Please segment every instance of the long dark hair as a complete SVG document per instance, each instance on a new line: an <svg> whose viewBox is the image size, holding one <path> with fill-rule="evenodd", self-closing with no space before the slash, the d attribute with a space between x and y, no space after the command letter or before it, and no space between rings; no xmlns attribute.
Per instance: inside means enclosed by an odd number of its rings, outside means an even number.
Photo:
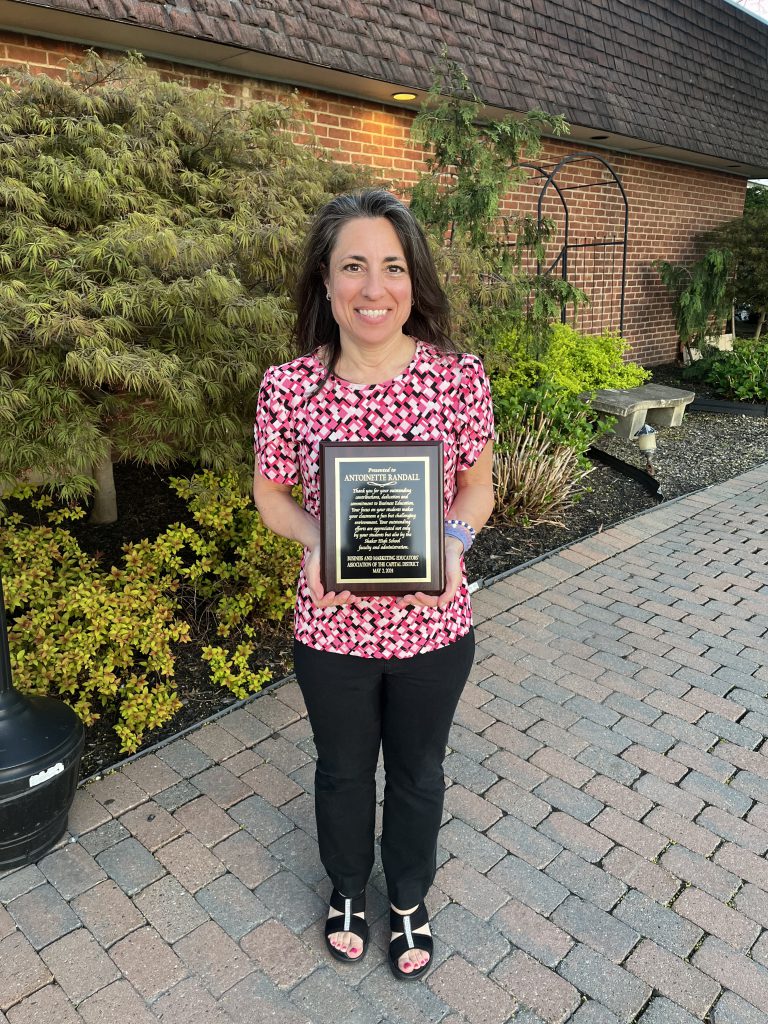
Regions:
<svg viewBox="0 0 768 1024"><path fill-rule="evenodd" d="M308 354L326 345L330 351L329 376L341 353L339 329L327 300L323 272L328 268L331 254L341 229L348 221L358 218L386 218L395 230L402 246L412 283L412 312L403 327L404 333L425 341L442 351L457 352L450 335L450 312L447 298L441 286L424 232L407 206L384 189L367 189L339 195L322 207L311 224L305 243L302 267L295 290L297 314L294 336L298 356Z"/></svg>

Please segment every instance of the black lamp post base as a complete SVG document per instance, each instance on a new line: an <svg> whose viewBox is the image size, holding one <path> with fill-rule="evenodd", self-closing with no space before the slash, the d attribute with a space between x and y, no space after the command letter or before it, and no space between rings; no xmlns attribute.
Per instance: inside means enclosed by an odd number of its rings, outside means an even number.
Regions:
<svg viewBox="0 0 768 1024"><path fill-rule="evenodd" d="M75 795L84 740L84 729L76 714L62 701L47 697L26 697L12 689L0 694L0 870L7 870L31 863L43 856L62 836L66 828L69 810Z"/></svg>
<svg viewBox="0 0 768 1024"><path fill-rule="evenodd" d="M16 837L8 843L4 842L0 843L0 872L14 869L35 863L53 848L66 831L69 807L62 812L56 803L56 815L53 819L40 822L34 834L27 833Z"/></svg>

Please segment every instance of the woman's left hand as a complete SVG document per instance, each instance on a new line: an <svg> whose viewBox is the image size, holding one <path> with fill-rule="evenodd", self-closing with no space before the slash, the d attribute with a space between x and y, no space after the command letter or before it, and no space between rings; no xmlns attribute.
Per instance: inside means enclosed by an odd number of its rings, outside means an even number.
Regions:
<svg viewBox="0 0 768 1024"><path fill-rule="evenodd" d="M397 607L404 608L410 605L417 607L435 607L442 609L448 606L453 599L462 581L461 558L464 549L461 541L453 537L445 537L445 588L440 595L427 595L420 592L401 596L396 603Z"/></svg>

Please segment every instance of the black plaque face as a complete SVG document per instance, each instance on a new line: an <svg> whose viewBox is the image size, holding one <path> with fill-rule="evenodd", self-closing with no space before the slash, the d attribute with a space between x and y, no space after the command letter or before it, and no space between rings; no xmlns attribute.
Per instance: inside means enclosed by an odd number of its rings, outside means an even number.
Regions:
<svg viewBox="0 0 768 1024"><path fill-rule="evenodd" d="M444 588L443 464L442 442L358 443L321 442L321 546L322 582L326 591L374 595L415 593L440 594Z"/></svg>

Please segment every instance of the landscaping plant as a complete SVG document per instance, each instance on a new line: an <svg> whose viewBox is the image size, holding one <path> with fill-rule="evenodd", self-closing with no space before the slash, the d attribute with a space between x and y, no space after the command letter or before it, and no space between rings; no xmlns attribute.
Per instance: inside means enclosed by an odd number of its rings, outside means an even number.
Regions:
<svg viewBox="0 0 768 1024"><path fill-rule="evenodd" d="M630 346L622 337L609 332L598 335L585 335L566 324L552 323L549 343L542 359L544 367L555 383L568 392L576 395L601 389L624 389L640 386L651 377L651 372L637 364L626 359Z"/></svg>
<svg viewBox="0 0 768 1024"><path fill-rule="evenodd" d="M497 519L531 525L541 522L559 522L563 509L583 491L583 482L593 466L585 454L595 440L609 429L611 421L594 413L580 396L600 388L624 388L637 386L649 377L649 373L637 364L623 361L628 347L622 338L609 334L586 336L567 325L555 323L547 326L539 359L530 356L530 339L525 329L505 328L489 339L482 353L490 376L497 430L497 441L494 456L494 474Z"/></svg>
<svg viewBox="0 0 768 1024"><path fill-rule="evenodd" d="M733 271L733 297L738 306L749 306L759 315L754 337L756 341L760 339L768 312L768 204L762 204L756 199L745 210L743 217L729 222L708 233L703 240L709 245L724 250L731 256Z"/></svg>
<svg viewBox="0 0 768 1024"><path fill-rule="evenodd" d="M562 525L562 514L591 470L591 464L584 458L594 433L589 426L589 411L583 404L577 409L572 409L573 419L571 436L565 441L558 423L559 416L547 411L538 401L529 407L530 414L508 422L497 433L493 463L493 480L495 500L494 518L497 523L513 523L527 527L543 523ZM582 438L582 445L574 443L577 436Z"/></svg>
<svg viewBox="0 0 768 1024"><path fill-rule="evenodd" d="M291 138L296 111L271 101L232 108L220 88L193 89L148 70L136 54L109 64L92 54L60 79L14 70L0 87L0 358L0 495L19 478L49 481L67 500L97 490L92 521L109 522L117 518L112 462L129 459L156 466L184 459L222 473L234 470L246 489L254 399L264 367L288 357L292 314L288 296L308 215L333 194L368 180L361 171L336 165Z"/></svg>
<svg viewBox="0 0 768 1024"><path fill-rule="evenodd" d="M511 117L498 121L480 119L483 104L459 66L445 56L433 70L435 77L429 96L413 123L412 136L425 150L426 168L410 191L412 209L431 237L434 252L452 308L456 339L463 347L476 351L488 326L497 323L500 315L511 323L525 322L532 337L569 303L576 306L587 299L582 292L557 277L527 273L523 268L524 256L543 259L555 223L547 219L541 225L531 216L509 217L504 214L504 200L526 180L529 172L520 166L521 161L534 158L540 151L542 130L557 136L570 131L563 117L535 110L518 119Z"/></svg>
<svg viewBox="0 0 768 1024"><path fill-rule="evenodd" d="M542 131L561 136L570 130L562 117L534 110L521 119L481 120L482 103L459 66L444 56L435 70L434 86L413 124L413 136L426 150L426 169L410 192L412 209L428 231L454 316L456 338L460 345L481 354L491 379L497 428L494 462L497 517L527 524L554 520L590 467L583 454L596 433L584 404L569 396L545 367L546 354L554 338L551 323L568 303L576 308L587 299L584 293L559 278L527 272L523 264L543 261L547 243L554 236L555 222L525 216L511 217L504 215L504 200L527 180L528 172L519 165L540 153Z"/></svg>
<svg viewBox="0 0 768 1024"><path fill-rule="evenodd" d="M190 627L179 618L175 593L179 585L172 579L159 581L130 566L103 571L61 524L63 515L52 510L48 526L25 526L19 513L10 514L0 522L0 562L9 621L9 644L14 683L21 693L63 697L88 727L104 716L112 720L123 753L136 751L146 732L162 726L181 706L175 687L173 644L188 641ZM35 503L43 509L49 499L44 496Z"/></svg>
<svg viewBox="0 0 768 1024"><path fill-rule="evenodd" d="M179 601L187 619L196 624L196 631L224 638L225 643L205 644L202 657L211 664L211 679L242 698L260 689L271 677L270 670L251 666L258 649L259 633L269 624L279 623L295 605L295 585L301 558L301 546L265 528L250 496L243 496L234 473L218 477L208 470L189 478L171 478L171 486L189 504L196 526L174 523L154 540L126 546L125 564L148 578L180 586Z"/></svg>
<svg viewBox="0 0 768 1024"><path fill-rule="evenodd" d="M174 478L171 483L190 509L195 524L173 523L155 539L126 545L122 562L106 570L84 552L64 524L84 514L82 509L56 509L47 494L33 498L31 487L18 489L13 499L23 499L47 519L44 525L30 525L17 510L0 517L0 568L4 581L9 622L9 644L15 684L21 692L62 696L89 727L102 718L112 722L123 753L133 753L147 733L167 723L182 706L176 692L174 645L193 639L203 641L202 656L209 663L211 680L242 699L271 680L271 670L258 664L259 637L292 611L301 547L266 530L250 498L242 494L234 472L219 478L208 470L189 478Z"/></svg>
<svg viewBox="0 0 768 1024"><path fill-rule="evenodd" d="M748 184L745 196L745 216L754 211L768 209L768 186L754 182Z"/></svg>
<svg viewBox="0 0 768 1024"><path fill-rule="evenodd" d="M672 296L681 357L684 349L687 353L689 362L693 361L692 349L706 350L708 339L721 333L724 320L732 313L734 294L734 270L733 259L727 248L711 248L698 260L691 265L676 264L661 260L654 263L663 283Z"/></svg>
<svg viewBox="0 0 768 1024"><path fill-rule="evenodd" d="M706 362L703 378L720 395L724 398L737 401L768 403L768 338L758 341L754 339L736 339L733 351L719 353Z"/></svg>

